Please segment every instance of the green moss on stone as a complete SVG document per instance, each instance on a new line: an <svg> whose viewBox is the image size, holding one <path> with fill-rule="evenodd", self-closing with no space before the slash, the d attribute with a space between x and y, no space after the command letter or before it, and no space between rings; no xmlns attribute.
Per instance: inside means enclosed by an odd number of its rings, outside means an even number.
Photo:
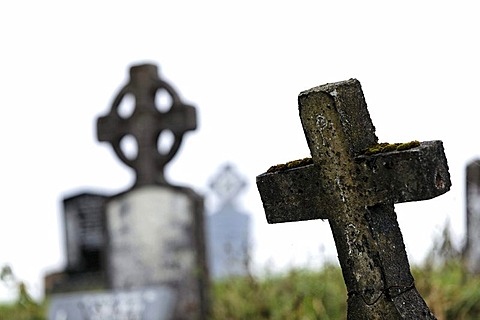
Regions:
<svg viewBox="0 0 480 320"><path fill-rule="evenodd" d="M270 167L267 171L267 173L270 173L283 171L303 166L311 164L313 164L313 162L312 158L303 158L305 159L301 159L288 162L284 164L280 164Z"/></svg>
<svg viewBox="0 0 480 320"><path fill-rule="evenodd" d="M392 143L394 144L386 143L380 143L368 148L364 150L363 150L362 154L367 155L369 155L394 151L401 151L406 150L420 146L420 142L416 140L413 141L405 143Z"/></svg>
<svg viewBox="0 0 480 320"><path fill-rule="evenodd" d="M420 145L420 142L416 140L409 142L400 144L397 148L397 151L400 151L409 149L417 147Z"/></svg>

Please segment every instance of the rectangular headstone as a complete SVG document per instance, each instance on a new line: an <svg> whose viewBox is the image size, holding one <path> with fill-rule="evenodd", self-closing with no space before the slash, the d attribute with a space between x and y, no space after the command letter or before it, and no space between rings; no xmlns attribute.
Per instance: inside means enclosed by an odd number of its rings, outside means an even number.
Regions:
<svg viewBox="0 0 480 320"><path fill-rule="evenodd" d="M87 192L83 192L63 199L64 215L65 237L67 260L67 265L64 271L49 274L45 279L45 289L46 293L50 293L69 292L83 290L92 290L105 289L107 284L105 276L104 259L106 241L104 227L104 208L108 197L105 195Z"/></svg>
<svg viewBox="0 0 480 320"><path fill-rule="evenodd" d="M480 274L480 193L480 159L469 163L466 170L466 195L467 209L466 226L467 236L465 250L465 260L467 268L472 274Z"/></svg>
<svg viewBox="0 0 480 320"><path fill-rule="evenodd" d="M66 238L67 260L67 270L73 272L79 272L98 271L102 269L102 256L106 240L104 236L104 207L108 196L91 193L82 193L63 200Z"/></svg>
<svg viewBox="0 0 480 320"><path fill-rule="evenodd" d="M111 199L106 208L106 227L109 243L106 257L108 262L107 271L111 288L116 290L133 289L149 286L155 286L169 292L173 297L171 309L175 311L175 319L192 319L197 317L204 303L206 285L201 278L198 267L206 265L203 259L204 242L202 234L198 228L202 225L202 214L203 200L189 189L154 186L144 186L120 195Z"/></svg>

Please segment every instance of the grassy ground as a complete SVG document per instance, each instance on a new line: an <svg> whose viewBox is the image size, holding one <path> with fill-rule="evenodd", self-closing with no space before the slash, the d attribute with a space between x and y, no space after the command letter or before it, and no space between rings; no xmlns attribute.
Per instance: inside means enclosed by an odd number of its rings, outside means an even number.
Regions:
<svg viewBox="0 0 480 320"><path fill-rule="evenodd" d="M480 276L469 276L458 261L451 261L439 268L426 267L413 269L413 273L415 278L417 287L432 311L437 316L438 320L452 319L453 320L469 320L480 319Z"/></svg>
<svg viewBox="0 0 480 320"><path fill-rule="evenodd" d="M234 279L214 284L213 319L290 319L294 320L315 319L346 319L346 292L340 268L329 266L318 272L294 270L283 276L275 276L262 280L250 278ZM416 287L426 301L430 308L439 320L473 320L480 319L480 277L467 276L458 260L435 267L428 265L412 269L416 282Z"/></svg>
<svg viewBox="0 0 480 320"><path fill-rule="evenodd" d="M304 270L293 270L285 275L270 276L261 280L251 277L231 279L215 283L213 287L213 302L212 319L296 319L316 319L320 317L327 320L332 319L342 319L346 313L346 292L340 268L332 266L327 266L320 272L315 272Z"/></svg>
<svg viewBox="0 0 480 320"><path fill-rule="evenodd" d="M261 279L250 277L234 278L214 283L212 289L212 320L275 319L301 320L310 319L345 319L346 313L346 292L340 268L333 266L327 266L318 272L303 270L293 270L283 275L271 275ZM467 276L458 260L450 260L449 262L436 267L429 265L413 268L417 288L439 320L453 319L458 320L468 320L479 319L480 311L480 277ZM37 303L30 298L24 287L19 286L19 299L15 303L8 305L0 305L0 320L45 320L45 307L43 303Z"/></svg>

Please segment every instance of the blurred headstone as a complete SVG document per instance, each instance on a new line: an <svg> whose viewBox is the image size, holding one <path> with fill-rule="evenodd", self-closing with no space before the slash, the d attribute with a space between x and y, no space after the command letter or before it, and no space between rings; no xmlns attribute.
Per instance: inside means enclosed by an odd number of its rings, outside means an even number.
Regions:
<svg viewBox="0 0 480 320"><path fill-rule="evenodd" d="M147 320L170 319L173 312L174 298L169 291L161 287L153 287L151 288L145 288L129 290L119 290L107 292L93 292L67 293L55 296L50 305L49 319L56 320L108 320L122 320L126 319L137 320Z"/></svg>
<svg viewBox="0 0 480 320"><path fill-rule="evenodd" d="M300 117L312 158L305 159L275 166L257 177L257 184L262 200L268 223L275 223L316 219L329 219L348 293L347 319L436 319L415 287L402 236L394 209L394 203L424 200L438 196L448 191L451 184L442 141L414 142L399 144L379 144L369 114L360 83L354 79L320 86L303 92L298 96Z"/></svg>
<svg viewBox="0 0 480 320"><path fill-rule="evenodd" d="M67 253L67 270L71 272L76 272L80 273L89 272L97 272L103 270L102 262L102 257L106 240L104 234L104 220L103 209L108 196L92 193L80 193L80 194L63 199L64 209L65 230Z"/></svg>
<svg viewBox="0 0 480 320"><path fill-rule="evenodd" d="M81 194L65 201L65 220L67 232L67 273L75 273L79 279L90 271L101 273L96 288L89 287L66 294L67 290L51 290L52 296L48 319L148 319L163 320L206 319L208 312L208 284L203 215L203 198L189 188L171 185L164 177L164 167L174 157L180 146L185 132L196 129L196 112L194 107L183 103L172 87L158 76L158 69L154 64L131 66L129 82L119 91L108 114L99 118L97 124L98 139L110 143L120 160L135 170L136 180L132 188L116 195L107 197L93 194ZM52 275L49 281L55 283L70 282L64 276Z"/></svg>
<svg viewBox="0 0 480 320"><path fill-rule="evenodd" d="M226 163L211 181L210 186L213 192L218 197L219 207L213 214L207 216L207 237L209 265L210 275L215 278L223 278L231 276L240 276L247 275L249 271L250 253L250 216L240 210L237 202L238 196L246 186L246 180L242 178L232 165Z"/></svg>
<svg viewBox="0 0 480 320"><path fill-rule="evenodd" d="M464 254L466 266L469 272L473 274L480 274L480 160L475 160L468 164L466 170L466 203L467 207L466 226L466 234L467 232Z"/></svg>
<svg viewBox="0 0 480 320"><path fill-rule="evenodd" d="M104 263L104 257L106 241L104 231L104 207L108 198L106 195L89 192L84 192L76 195L64 198L63 203L65 238L67 258L67 265L64 271L48 275L45 280L45 290L47 294L58 292L65 292L100 289L106 288L106 283Z"/></svg>

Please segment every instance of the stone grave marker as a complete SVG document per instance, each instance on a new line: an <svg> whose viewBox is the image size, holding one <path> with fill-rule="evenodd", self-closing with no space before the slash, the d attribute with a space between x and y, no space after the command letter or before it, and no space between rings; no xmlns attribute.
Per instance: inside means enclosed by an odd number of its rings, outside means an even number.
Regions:
<svg viewBox="0 0 480 320"><path fill-rule="evenodd" d="M300 93L298 100L301 120L312 158L272 167L269 171L257 177L257 184L262 200L268 223L275 223L316 219L327 219L331 227L348 293L348 319L436 319L417 290L409 265L402 236L394 210L394 203L424 200L438 196L448 191L451 185L446 158L441 141L417 142L402 144L377 144L377 140L360 84L356 79L324 85Z"/></svg>
<svg viewBox="0 0 480 320"><path fill-rule="evenodd" d="M206 262L203 215L203 198L189 188L171 185L164 176L164 167L174 157L180 146L185 132L196 129L196 112L194 107L183 103L172 87L158 76L158 70L155 65L145 64L130 67L130 79L117 95L108 114L99 118L97 124L98 140L110 143L120 160L135 170L136 180L132 188L124 192L107 198L102 206L103 237L106 241L100 248L106 290L98 292L80 292L53 296L48 319L150 319L161 320L206 319L208 315L208 276ZM134 105L125 107L125 100L129 99ZM130 145L124 144L127 138Z"/></svg>
<svg viewBox="0 0 480 320"><path fill-rule="evenodd" d="M161 287L153 287L120 291L120 290L105 292L93 292L71 293L63 294L53 299L50 308L49 319L60 320L143 320L170 319L173 312L174 298L169 290Z"/></svg>
<svg viewBox="0 0 480 320"><path fill-rule="evenodd" d="M45 290L47 294L76 291L106 288L106 282L104 270L104 261L103 257L105 249L106 240L104 234L104 219L103 210L108 197L102 194L87 192L83 192L72 196L67 197L63 199L63 206L66 250L67 256L67 265L64 271L53 273L48 275L45 280Z"/></svg>
<svg viewBox="0 0 480 320"><path fill-rule="evenodd" d="M64 208L65 230L67 253L67 270L71 272L76 272L80 273L89 272L97 272L103 269L102 262L102 257L106 240L104 236L104 220L103 211L107 196L94 193L82 193L63 199Z"/></svg>
<svg viewBox="0 0 480 320"><path fill-rule="evenodd" d="M466 227L466 234L467 234L464 254L466 266L469 272L473 274L480 274L480 194L480 160L475 160L468 164L466 170L466 202L467 206Z"/></svg>
<svg viewBox="0 0 480 320"><path fill-rule="evenodd" d="M209 266L210 275L214 278L223 278L231 276L238 276L247 275L249 270L250 252L250 216L240 210L237 201L238 195L246 186L246 182L235 169L231 164L225 164L213 178L210 184L211 189L216 195L220 202L219 208L212 214L207 217L207 230Z"/></svg>

